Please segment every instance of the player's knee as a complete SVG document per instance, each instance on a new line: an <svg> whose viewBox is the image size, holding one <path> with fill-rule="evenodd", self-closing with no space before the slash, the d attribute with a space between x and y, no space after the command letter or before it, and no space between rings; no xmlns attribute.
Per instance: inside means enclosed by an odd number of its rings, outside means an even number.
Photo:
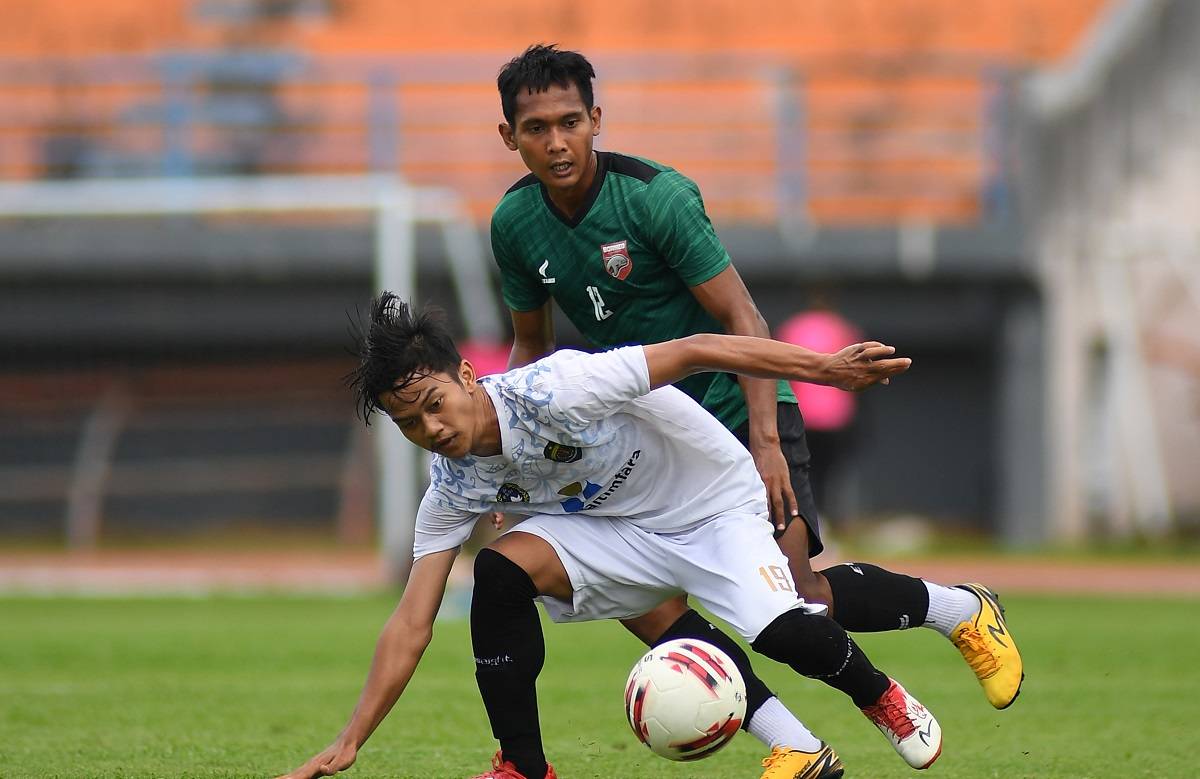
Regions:
<svg viewBox="0 0 1200 779"><path fill-rule="evenodd" d="M807 568L797 571L794 566L791 571L792 573L797 595L808 603L818 603L830 605L832 600L832 595L827 581L819 574L814 572Z"/></svg>
<svg viewBox="0 0 1200 779"><path fill-rule="evenodd" d="M806 602L823 604L832 607L832 593L828 583L822 574L812 571L809 559L792 556L788 558L789 569L797 595Z"/></svg>
<svg viewBox="0 0 1200 779"><path fill-rule="evenodd" d="M529 576L522 568L495 550L484 549L477 555L474 567L475 579L470 618L472 647L476 658L476 673L483 676L513 674L525 682L537 677L543 665L545 653L539 618L533 600L537 593Z"/></svg>
<svg viewBox="0 0 1200 779"><path fill-rule="evenodd" d="M473 610L487 604L493 604L500 601L510 601L531 600L538 594L529 573L500 553L485 547L476 556L474 566Z"/></svg>
<svg viewBox="0 0 1200 779"><path fill-rule="evenodd" d="M792 609L779 616L763 630L750 645L755 651L774 660L788 665L802 675L813 677L823 677L837 672L845 663L851 648L847 635L837 623L825 616L808 614L798 609Z"/></svg>

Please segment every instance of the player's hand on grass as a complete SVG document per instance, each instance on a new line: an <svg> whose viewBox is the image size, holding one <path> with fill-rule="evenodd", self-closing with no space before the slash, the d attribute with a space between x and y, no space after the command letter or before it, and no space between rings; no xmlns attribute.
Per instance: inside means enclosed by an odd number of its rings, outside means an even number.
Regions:
<svg viewBox="0 0 1200 779"><path fill-rule="evenodd" d="M495 530L500 531L505 528L505 516L503 512L491 512L489 519L492 526Z"/></svg>
<svg viewBox="0 0 1200 779"><path fill-rule="evenodd" d="M844 390L856 392L861 391L875 384L889 384L891 377L904 372L910 367L912 361L908 358L893 357L896 348L874 341L850 345L830 357L826 370L827 384Z"/></svg>
<svg viewBox="0 0 1200 779"><path fill-rule="evenodd" d="M339 741L331 745L298 768L287 774L277 777L277 779L313 779L317 777L331 776L352 766L356 759L357 749L353 743L343 743Z"/></svg>
<svg viewBox="0 0 1200 779"><path fill-rule="evenodd" d="M777 444L752 444L750 448L755 465L766 488L768 497L770 518L777 531L786 529L788 516L798 516L798 509L791 483L789 468L785 457Z"/></svg>

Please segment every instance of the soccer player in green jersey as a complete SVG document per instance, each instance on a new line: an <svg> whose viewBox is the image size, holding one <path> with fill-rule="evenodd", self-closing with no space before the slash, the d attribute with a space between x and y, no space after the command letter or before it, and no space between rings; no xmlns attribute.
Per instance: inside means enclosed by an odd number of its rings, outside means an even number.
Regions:
<svg viewBox="0 0 1200 779"><path fill-rule="evenodd" d="M518 152L530 172L506 192L492 216L491 239L515 333L510 367L527 364L555 350L550 301L554 301L594 348L659 342L709 331L769 338L769 330L708 219L697 185L679 172L651 160L593 149L593 140L601 131L601 109L593 101L591 64L579 53L538 45L506 64L497 78L503 113L498 132L507 148ZM1003 709L1016 698L1023 675L1019 653L994 628L1001 624L990 593L975 586L946 587L858 562L813 572L809 559L822 551L817 514L807 478L808 454L801 415L786 384L716 373L692 376L676 384L738 435L751 454L766 487L777 540L788 559L799 595L809 602L828 604L831 616L847 630L870 632L927 626L950 637L976 673L992 705ZM709 626L680 598L624 625L649 645L671 637L698 636ZM754 733L754 706L763 704L752 695L746 720ZM754 677L748 665L741 668L748 681Z"/></svg>

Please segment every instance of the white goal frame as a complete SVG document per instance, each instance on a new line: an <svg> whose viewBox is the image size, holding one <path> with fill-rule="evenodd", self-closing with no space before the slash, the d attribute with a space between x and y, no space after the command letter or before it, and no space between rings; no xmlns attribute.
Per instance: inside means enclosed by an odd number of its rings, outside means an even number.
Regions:
<svg viewBox="0 0 1200 779"><path fill-rule="evenodd" d="M459 296L468 337L500 333L501 323L491 294L485 254L475 226L460 196L445 188L411 186L395 175L334 175L129 179L93 179L73 181L0 182L0 218L121 217L252 213L363 212L374 216L374 283L376 290L391 290L405 300L413 300L416 289L415 228L420 223L440 227L449 268ZM405 582L411 566L415 515L424 480L417 470L424 460L392 425L372 425L377 464L378 504L381 550L391 580ZM101 493L96 487L97 453L111 450L94 435L85 435L77 450L68 492L66 520L68 543L83 547L95 541Z"/></svg>

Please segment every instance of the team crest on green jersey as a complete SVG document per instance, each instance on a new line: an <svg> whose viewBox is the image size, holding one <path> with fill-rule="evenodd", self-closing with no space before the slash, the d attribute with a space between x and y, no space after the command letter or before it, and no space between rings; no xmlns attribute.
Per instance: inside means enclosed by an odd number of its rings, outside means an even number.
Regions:
<svg viewBox="0 0 1200 779"><path fill-rule="evenodd" d="M629 276L633 265L627 249L627 240L615 242L601 245L602 259L605 271L611 276L619 280L624 280Z"/></svg>
<svg viewBox="0 0 1200 779"><path fill-rule="evenodd" d="M576 462L582 458L582 450L580 447L564 445L553 441L547 443L543 451L544 457L552 461L562 463L571 463Z"/></svg>
<svg viewBox="0 0 1200 779"><path fill-rule="evenodd" d="M518 485L511 482L506 482L502 484L497 493L496 500L497 503L514 503L519 502L528 503L530 499L529 493Z"/></svg>

